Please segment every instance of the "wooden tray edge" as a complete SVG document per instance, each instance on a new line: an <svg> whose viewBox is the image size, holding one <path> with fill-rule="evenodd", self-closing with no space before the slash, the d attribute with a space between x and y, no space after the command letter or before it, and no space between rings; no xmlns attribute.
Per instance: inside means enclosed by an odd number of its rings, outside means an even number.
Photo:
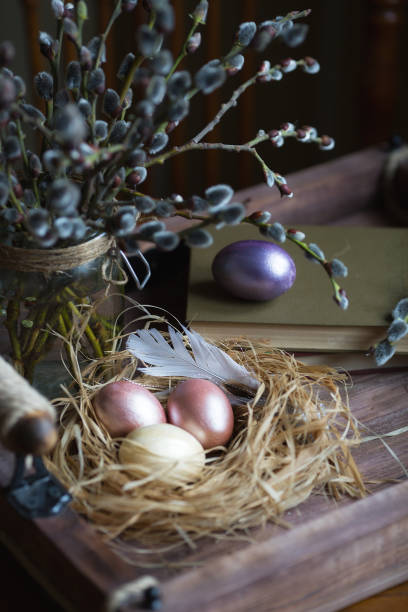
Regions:
<svg viewBox="0 0 408 612"><path fill-rule="evenodd" d="M338 508L329 514L259 544L254 544L235 554L218 557L210 564L177 577L164 586L166 612L187 612L195 608L205 612L235 612L253 609L266 612L277 610L284 612L330 612L379 592L408 578L408 482L402 482L364 499Z"/></svg>

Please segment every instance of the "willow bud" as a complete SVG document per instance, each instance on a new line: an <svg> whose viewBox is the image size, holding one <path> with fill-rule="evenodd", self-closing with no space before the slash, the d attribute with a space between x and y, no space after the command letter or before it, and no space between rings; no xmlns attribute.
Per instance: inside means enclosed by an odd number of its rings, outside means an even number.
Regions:
<svg viewBox="0 0 408 612"><path fill-rule="evenodd" d="M35 75L34 79L34 83L38 94L41 98L47 101L52 99L53 95L53 77L48 72L44 71Z"/></svg>
<svg viewBox="0 0 408 612"><path fill-rule="evenodd" d="M200 47L202 39L201 33L200 32L196 32L195 34L188 39L186 47L187 53L191 54L195 52Z"/></svg>
<svg viewBox="0 0 408 612"><path fill-rule="evenodd" d="M15 54L15 49L13 44L9 41L3 41L0 45L0 67L4 67L9 65L13 61Z"/></svg>
<svg viewBox="0 0 408 612"><path fill-rule="evenodd" d="M207 0L201 0L195 8L192 13L191 16L195 22L199 23L204 25L206 23L206 19L209 5Z"/></svg>

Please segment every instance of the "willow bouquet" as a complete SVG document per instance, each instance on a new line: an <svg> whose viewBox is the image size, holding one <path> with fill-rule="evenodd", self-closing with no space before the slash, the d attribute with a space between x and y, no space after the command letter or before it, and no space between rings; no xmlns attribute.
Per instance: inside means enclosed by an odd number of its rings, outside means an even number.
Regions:
<svg viewBox="0 0 408 612"><path fill-rule="evenodd" d="M249 223L256 225L262 234L278 242L294 241L313 262L320 263L329 276L335 302L343 309L348 307L348 297L335 278L347 275L347 269L340 260L327 260L318 245L306 242L304 233L284 227L267 210L246 216L245 205L235 201L232 187L225 184L211 185L201 194L173 194L167 197L154 198L142 188L150 169L173 157L194 150L218 149L252 155L259 164L267 184L278 189L282 197L293 197L293 192L283 176L270 168L258 151L258 144L268 140L273 148L280 148L288 137L303 143L315 143L320 149L331 150L334 140L309 126L298 127L288 122L275 129L260 130L248 143L236 144L206 142L205 138L237 102L244 91L255 84L273 85L298 68L314 76L319 70L319 62L310 56L295 60L289 56L273 65L268 59L261 59L257 73L238 86L211 121L181 146L171 146L171 134L186 117L197 96L210 94L242 70L248 50L263 54L272 41L280 37L290 48L302 43L307 33L307 25L298 21L309 14L309 10L295 11L261 23L246 22L239 25L234 38L223 56L204 63L194 74L188 68L188 57L198 51L209 5L207 0L200 1L189 16L192 25L177 58L165 47L175 26L174 10L169 0L118 0L104 33L89 40L85 38L88 11L86 2L65 3L61 0L51 0L51 7L56 19L56 34L39 32L38 44L50 67L34 76L34 88L43 102L41 108L31 105L24 81L11 71L14 49L10 42L3 42L0 48L0 119L1 123L0 194L0 245L5 248L62 250L99 236L110 237L126 252L142 257L138 241L147 241L164 251L174 250L182 240L191 247L206 247L212 243L211 226L217 230L228 224ZM2 314L12 340L15 362L21 362L29 347L34 348L45 320L43 310L29 313L18 325L21 299L32 306L39 296L18 286L14 290L12 308L4 289ZM104 67L110 32L116 21L135 9L145 12L146 22L138 27L130 48L117 70L118 89L106 88ZM177 233L166 227L167 218L179 216L192 220L188 227ZM74 46L77 58L64 67L64 48L65 44ZM56 318L62 335L70 325L64 307ZM31 131L38 144L38 151L27 149L27 136ZM101 350L94 331L87 327L94 349ZM33 340L26 331L33 328L38 333ZM73 305L78 294L77 288L71 296Z"/></svg>

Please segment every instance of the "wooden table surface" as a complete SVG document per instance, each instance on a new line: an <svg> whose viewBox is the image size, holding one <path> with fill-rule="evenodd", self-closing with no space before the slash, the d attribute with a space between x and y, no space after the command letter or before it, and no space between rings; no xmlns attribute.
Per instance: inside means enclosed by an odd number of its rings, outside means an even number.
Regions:
<svg viewBox="0 0 408 612"><path fill-rule="evenodd" d="M0 545L0 574L2 578L2 588L0 592L0 611L5 612L62 612L63 610L38 584L21 566L8 550ZM353 605L343 608L344 612L406 612L408 608L408 581L403 583Z"/></svg>
<svg viewBox="0 0 408 612"><path fill-rule="evenodd" d="M273 203L277 218L284 223L302 223L383 224L393 223L383 210L371 206L375 198L376 182L372 178L377 176L384 159L383 151L374 149L352 155L332 163L334 172L328 172L328 164L295 174L289 182L298 194L298 198L284 204L263 187L245 191L241 197L252 196L251 208L256 209L263 208ZM0 594L0 610L4 612L26 610L33 612L37 610L55 612L62 610L26 571L18 562L18 550L14 550L15 557L9 550L0 545L0 575L2 576ZM349 612L405 612L408 608L408 581L381 592L374 596L345 608ZM325 202L331 198L336 200L330 207L332 214L328 212L326 204L318 204L316 197L320 189L325 195ZM160 260L157 268L158 280L151 288L152 299L158 298L160 289ZM173 313L178 315L184 306L180 301L179 296L174 296ZM345 190L351 195L348 199L339 197L339 190ZM348 176L348 185L344 184L344 174ZM332 175L333 179L328 181L327 177ZM337 210L335 216L332 210Z"/></svg>

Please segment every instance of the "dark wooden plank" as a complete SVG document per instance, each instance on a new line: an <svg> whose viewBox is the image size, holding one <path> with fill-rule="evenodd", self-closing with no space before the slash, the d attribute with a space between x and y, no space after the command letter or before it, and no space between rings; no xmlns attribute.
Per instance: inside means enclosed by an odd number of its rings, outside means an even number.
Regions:
<svg viewBox="0 0 408 612"><path fill-rule="evenodd" d="M316 166L286 176L287 181L294 193L294 197L281 199L277 189L261 185L240 191L236 196L242 201L250 199L249 210L266 209L271 211L275 219L285 223L327 224L356 212L375 207L379 199L379 186L380 174L387 155L385 148L379 146L365 149Z"/></svg>
<svg viewBox="0 0 408 612"><path fill-rule="evenodd" d="M379 213L379 217L384 225L393 223L391 217L383 210L379 196L380 175L388 153L382 145L368 148L310 168L287 175L287 181L295 193L292 199L281 198L276 188L270 188L263 184L239 191L234 195L234 200L243 202L248 201L248 214L256 210L270 210L274 220L287 224L312 224L321 225L334 223L355 214L368 211L372 214ZM178 217L167 220L166 225L176 232L192 223Z"/></svg>
<svg viewBox="0 0 408 612"><path fill-rule="evenodd" d="M51 596L55 598L64 609L73 608L82 610L87 602L91 602L95 609L102 608L106 598L106 594L128 580L135 579L141 573L125 563L104 544L100 535L68 507L59 516L30 521L23 518L8 504L3 495L0 495L0 515L1 519L0 536L1 543L11 550L17 559ZM0 447L0 487L7 485L13 464L11 454Z"/></svg>
<svg viewBox="0 0 408 612"><path fill-rule="evenodd" d="M389 610L393 612L405 612L408 607L408 582L389 589L377 595L343 609L343 612L384 612L384 610Z"/></svg>
<svg viewBox="0 0 408 612"><path fill-rule="evenodd" d="M371 497L335 511L319 519L267 541L259 543L233 555L222 556L218 554L205 567L186 573L165 585L166 612L185 612L195 609L205 612L239 612L255 608L261 612L284 611L291 612L322 611L329 612L407 578L408 574L408 515L407 511L408 481Z"/></svg>

